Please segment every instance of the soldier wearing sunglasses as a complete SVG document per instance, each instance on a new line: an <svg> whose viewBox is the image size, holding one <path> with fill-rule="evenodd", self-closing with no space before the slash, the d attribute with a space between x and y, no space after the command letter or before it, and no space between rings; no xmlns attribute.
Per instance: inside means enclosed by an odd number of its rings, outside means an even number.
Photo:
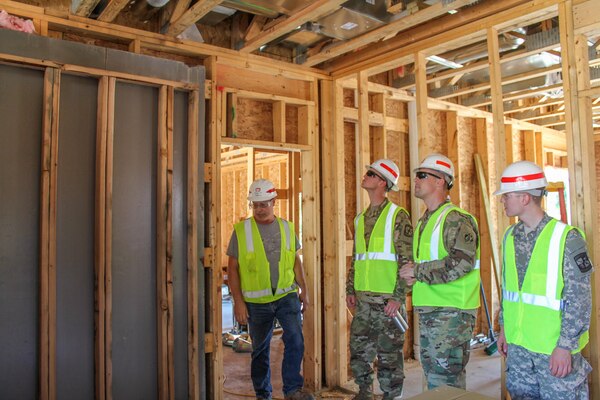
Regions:
<svg viewBox="0 0 600 400"><path fill-rule="evenodd" d="M398 329L392 319L398 311L406 318L405 303L407 284L398 277L398 267L411 259L412 227L407 211L391 202L387 197L387 191L397 191L398 168L392 160L380 159L368 166L361 183L361 187L366 190L370 201L369 207L355 218L355 237L353 258L347 280L346 297L348 307L354 312L350 336L351 368L360 392L353 399L373 399L372 385L373 381L373 360L377 357L377 376L385 400L401 398L404 378L403 365L403 356L404 332Z"/></svg>
<svg viewBox="0 0 600 400"><path fill-rule="evenodd" d="M399 274L410 285L414 284L412 302L419 316L420 340L421 351L420 358L429 389L444 385L466 388L466 365L469 359L469 348L478 309L480 280L479 269L479 238L477 224L474 217L450 202L448 195L454 181L454 166L448 158L438 153L427 156L415 172L414 195L424 201L427 209L415 228L413 243L413 261L403 265Z"/></svg>

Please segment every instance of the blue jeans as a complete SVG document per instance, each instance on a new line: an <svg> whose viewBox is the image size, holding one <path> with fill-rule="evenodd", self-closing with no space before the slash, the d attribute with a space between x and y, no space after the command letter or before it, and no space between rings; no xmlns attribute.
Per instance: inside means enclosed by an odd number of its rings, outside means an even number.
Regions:
<svg viewBox="0 0 600 400"><path fill-rule="evenodd" d="M273 302L264 304L246 303L249 315L249 331L252 341L253 348L251 366L251 377L257 398L270 398L272 393L270 363L270 342L272 337L275 318L278 320L283 329L284 354L282 364L282 378L284 395L290 394L298 390L302 389L304 381L300 371L304 350L300 303L297 293L291 293Z"/></svg>

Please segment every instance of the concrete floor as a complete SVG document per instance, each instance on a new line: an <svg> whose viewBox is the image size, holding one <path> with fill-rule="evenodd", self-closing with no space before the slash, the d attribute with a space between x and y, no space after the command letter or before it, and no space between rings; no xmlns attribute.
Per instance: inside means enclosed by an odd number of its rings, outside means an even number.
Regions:
<svg viewBox="0 0 600 400"><path fill-rule="evenodd" d="M486 355L481 347L472 350L471 359L467 367L467 389L494 398L500 398L500 357L497 353L491 356ZM229 347L224 347L224 370L226 378L224 383L225 399L254 398L249 368L250 364L250 353L236 353ZM281 364L283 344L279 336L274 336L271 346L272 383L274 399L283 398L281 378ZM418 362L414 360L407 360L405 364L405 375L404 398L408 399L422 393L422 370ZM353 396L349 392L357 389L352 381L345 389L349 390L346 394L341 391L324 391L315 397L325 399L349 399ZM375 394L381 393L375 381Z"/></svg>
<svg viewBox="0 0 600 400"><path fill-rule="evenodd" d="M472 349L471 358L467 367L467 390L482 394L494 398L500 399L500 380L501 358L498 353L491 356L486 355L483 350L483 344L478 344ZM250 377L250 353L235 353L231 347L223 346L225 380L224 385L225 399L255 398ZM280 336L274 336L271 345L271 377L273 389L274 399L283 399L281 376L281 365L283 349L283 344ZM422 382L423 374L419 363L414 360L406 360L405 365L405 373L404 398L408 399L422 393ZM324 399L350 399L353 391L357 391L356 385L352 381L344 388L347 392L340 391L326 390L315 397ZM232 306L225 285L222 308L223 314L223 331L229 331L233 325ZM375 394L382 394L375 378L374 388Z"/></svg>

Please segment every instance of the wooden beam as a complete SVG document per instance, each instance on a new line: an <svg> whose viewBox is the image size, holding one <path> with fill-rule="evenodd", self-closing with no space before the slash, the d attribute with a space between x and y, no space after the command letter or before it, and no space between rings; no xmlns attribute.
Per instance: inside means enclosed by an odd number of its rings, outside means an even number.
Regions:
<svg viewBox="0 0 600 400"><path fill-rule="evenodd" d="M600 244L597 239L597 181L595 165L595 146L593 135L591 100L589 96L579 96L578 92L589 90L591 86L589 72L587 37L582 35L576 35L572 0L567 0L559 4L559 19L560 39L562 54L563 78L565 105L565 122L567 141L571 213L571 224L579 227L585 232L588 250L592 263L600 261ZM600 274L594 274L592 278L592 303L590 333L590 344L585 351L594 371L590 374L591 398L600 397L600 374L599 367L600 339L598 332L600 325L600 317L598 313L598 291L600 287Z"/></svg>
<svg viewBox="0 0 600 400"><path fill-rule="evenodd" d="M527 130L523 131L522 130L524 145L524 160L528 161L535 162L535 134L533 130Z"/></svg>
<svg viewBox="0 0 600 400"><path fill-rule="evenodd" d="M254 38L260 33L264 26L268 18L263 16L255 15L252 20L245 32L242 39L246 42Z"/></svg>
<svg viewBox="0 0 600 400"><path fill-rule="evenodd" d="M340 5L345 0L317 0L303 9L296 11L289 17L269 28L264 30L246 43L239 51L243 53L249 53L260 48L262 46L293 30L308 21L311 21L319 17L330 13L338 9Z"/></svg>
<svg viewBox="0 0 600 400"><path fill-rule="evenodd" d="M382 124L381 126L375 126L371 128L372 132L371 139L373 159L387 158L387 138L386 125ZM385 94L376 94L372 96L373 110L380 113L384 122L386 119Z"/></svg>
<svg viewBox="0 0 600 400"><path fill-rule="evenodd" d="M187 329L188 345L187 349L188 365L188 400L200 400L200 381L199 356L200 341L202 337L198 329L199 323L199 305L198 272L200 264L199 260L198 237L199 226L198 221L199 185L200 187L199 172L199 116L200 92L196 90L188 93L187 166L187 211L186 215L187 221L187 257L186 261L187 277Z"/></svg>
<svg viewBox="0 0 600 400"><path fill-rule="evenodd" d="M502 78L501 85L506 85L526 80L537 77L546 75L553 72L557 72L561 69L560 65L552 66L534 70L508 76ZM490 83L484 82L477 84L463 87L451 93L436 97L439 99L444 99L451 98L467 94L476 92L490 88Z"/></svg>
<svg viewBox="0 0 600 400"><path fill-rule="evenodd" d="M60 98L60 70L53 68L47 68L44 73L43 110L41 151L40 192L40 213L39 276L39 355L39 398L43 400L52 400L56 398L56 252L56 219L58 147L58 122Z"/></svg>
<svg viewBox="0 0 600 400"><path fill-rule="evenodd" d="M188 9L176 20L170 24L165 34L171 36L176 36L180 34L208 13L216 6L220 4L223 0L199 0Z"/></svg>
<svg viewBox="0 0 600 400"><path fill-rule="evenodd" d="M354 53L346 59L342 67L329 68L333 77L338 78L349 76L359 70L367 70L370 75L386 71L401 65L405 65L412 60L412 55L419 51L426 51L427 55L438 54L480 41L485 39L485 29L493 26L500 31L509 30L553 17L557 14L555 5L559 0L541 0L532 5L530 2L518 2L522 4L513 7L476 20L469 24L459 24L451 29L439 31L435 28L433 36L430 31L424 33L424 37L418 41L413 41L414 37L407 35L410 40L401 47L383 52L379 51L367 57L358 58L359 54ZM492 6L486 3L482 6ZM507 3L503 1L494 3Z"/></svg>
<svg viewBox="0 0 600 400"><path fill-rule="evenodd" d="M323 281L324 323L325 372L325 386L330 387L343 386L348 380L348 349L347 310L345 304L346 264L346 240L345 219L346 219L344 150L343 89L341 82L321 81L321 130L332 132L332 134L320 135L322 152L323 231L332 236L331 240L323 240Z"/></svg>
<svg viewBox="0 0 600 400"><path fill-rule="evenodd" d="M71 10L73 14L84 17L89 17L92 12L96 7L101 0L79 0L77 4L76 4L74 8L72 6Z"/></svg>
<svg viewBox="0 0 600 400"><path fill-rule="evenodd" d="M357 78L358 86L357 94L358 106L358 114L356 149L356 196L357 200L356 205L357 207L356 214L367 208L369 204L369 200L366 192L362 189L360 184L362 175L364 172L364 166L371 164L374 160L371 159L370 139L369 118L369 94L368 90L369 84L366 73L359 73Z"/></svg>
<svg viewBox="0 0 600 400"><path fill-rule="evenodd" d="M411 15L401 18L368 32L353 39L342 42L338 42L326 47L323 51L318 54L308 58L303 65L314 66L330 59L357 49L370 43L377 42L397 33L418 25L443 15L450 11L464 6L473 3L475 0L455 0L446 4L443 2L436 3L428 8L421 10Z"/></svg>
<svg viewBox="0 0 600 400"><path fill-rule="evenodd" d="M493 116L492 121L493 128L494 146L495 176L500 177L506 165L506 135L504 126L503 103L502 80L499 57L498 30L492 27L487 29L488 57L490 76L490 83L492 99L492 112ZM500 243L503 233L508 225L508 220L502 207L497 207L496 210L497 223L496 232L498 236L498 243ZM491 187L495 187L499 182L495 182Z"/></svg>
<svg viewBox="0 0 600 400"><path fill-rule="evenodd" d="M108 22L112 22L126 5L128 4L130 0L111 0L106 6L97 19L99 21Z"/></svg>
<svg viewBox="0 0 600 400"><path fill-rule="evenodd" d="M450 196L452 203L460 206L461 202L460 168L458 144L458 136L457 113L453 111L448 111L446 114L446 127L447 149L447 155L454 165L455 172L453 189L450 192Z"/></svg>
<svg viewBox="0 0 600 400"><path fill-rule="evenodd" d="M505 0L500 2L484 3L475 4L468 8L462 9L459 13L452 15L446 15L433 21L428 22L406 31L404 35L398 35L388 40L372 43L367 47L337 58L326 65L327 70L336 72L352 66L358 62L363 62L369 60L374 57L394 51L403 48L408 45L451 30L470 23L475 22L525 2L524 0Z"/></svg>
<svg viewBox="0 0 600 400"><path fill-rule="evenodd" d="M175 7L169 19L168 24L171 25L176 21L180 19L183 14L185 13L191 3L192 0L178 0L176 3Z"/></svg>
<svg viewBox="0 0 600 400"><path fill-rule="evenodd" d="M286 106L285 102L281 101L277 101L273 103L273 129L274 141L284 143L286 142Z"/></svg>

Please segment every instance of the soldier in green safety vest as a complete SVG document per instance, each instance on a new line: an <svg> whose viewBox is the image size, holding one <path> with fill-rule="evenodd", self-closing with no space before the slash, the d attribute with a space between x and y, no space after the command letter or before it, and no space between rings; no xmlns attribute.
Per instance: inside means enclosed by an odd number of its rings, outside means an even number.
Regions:
<svg viewBox="0 0 600 400"><path fill-rule="evenodd" d="M466 388L466 368L470 353L470 343L478 310L480 281L479 268L479 239L477 223L474 217L450 202L448 195L454 181L454 166L448 158L439 154L430 154L415 171L414 195L424 201L427 208L416 227L413 242L413 262L402 266L400 276L413 286L412 303L419 315L420 343L420 359L429 389L444 385Z"/></svg>
<svg viewBox="0 0 600 400"><path fill-rule="evenodd" d="M301 313L306 310L310 303L310 299L306 284L302 263L297 252L300 248L293 224L274 215L274 204L277 193L272 181L260 179L251 184L248 197L253 216L236 224L230 240L228 250L228 280L230 291L234 300L234 315L239 324L248 324L252 345L251 377L257 399L272 399L272 392L270 362L270 344L276 318L283 330L284 354L282 364L283 391L286 400L313 400L314 396L303 389L304 380L301 374L301 367L304 350L304 342Z"/></svg>
<svg viewBox="0 0 600 400"><path fill-rule="evenodd" d="M508 166L503 173L500 182L500 188L493 194L500 195L507 216L520 218L517 223L509 227L505 233L502 246L503 254L502 298L499 320L501 331L498 341L499 352L506 358L506 386L513 400L528 399L559 400L589 398L587 376L592 369L580 352L588 342L591 311L591 275L593 268L589 258L583 233L578 229L548 216L542 208L542 199L546 191L547 182L543 169L530 161L519 161Z"/></svg>
<svg viewBox="0 0 600 400"><path fill-rule="evenodd" d="M398 278L398 265L411 259L412 227L407 211L388 200L387 195L388 190L398 191L399 168L391 160L380 159L368 166L361 183L361 187L366 190L370 201L369 207L355 218L355 236L353 257L347 280L346 293L347 306L354 311L350 335L351 369L360 392L353 399L373 399L373 360L377 357L377 376L384 400L390 400L401 397L404 383L403 358L404 331L397 327L393 318L398 311L406 319L405 301L407 284Z"/></svg>

